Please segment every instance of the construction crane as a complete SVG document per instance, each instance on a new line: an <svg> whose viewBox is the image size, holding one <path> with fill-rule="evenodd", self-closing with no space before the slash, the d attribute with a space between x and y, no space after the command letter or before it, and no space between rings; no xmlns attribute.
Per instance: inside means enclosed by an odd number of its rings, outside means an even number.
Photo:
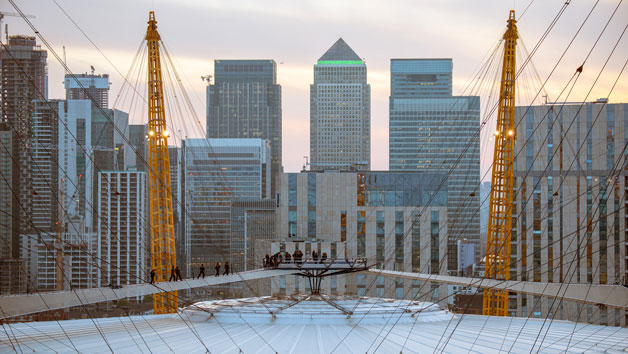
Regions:
<svg viewBox="0 0 628 354"><path fill-rule="evenodd" d="M0 43L2 39L1 30L2 32L2 22L5 16L19 17L23 17L21 15L17 13L1 12L0 13ZM24 17L29 18L36 18L35 16L31 15L24 15ZM7 41L6 45L7 43L8 45L8 31L6 31Z"/></svg>
<svg viewBox="0 0 628 354"><path fill-rule="evenodd" d="M510 280L510 264L514 171L514 149L516 133L515 128L515 86L516 64L516 45L518 37L514 10L511 9L507 23L507 29L503 36L504 42L504 53L498 107L497 125L495 133L494 159L492 168L491 187L485 265L485 279ZM508 308L508 290L485 289L483 295L483 315L506 316Z"/></svg>
<svg viewBox="0 0 628 354"><path fill-rule="evenodd" d="M151 230L151 265L156 273L156 281L166 281L170 268L176 266L176 259L171 191L170 168L168 150L168 141L169 133L166 128L166 122L159 47L160 43L160 37L157 28L154 11L150 11L146 36L148 55L148 126L149 156L148 162L149 172L149 199ZM156 293L153 298L153 308L155 314L176 313L178 306L177 291Z"/></svg>

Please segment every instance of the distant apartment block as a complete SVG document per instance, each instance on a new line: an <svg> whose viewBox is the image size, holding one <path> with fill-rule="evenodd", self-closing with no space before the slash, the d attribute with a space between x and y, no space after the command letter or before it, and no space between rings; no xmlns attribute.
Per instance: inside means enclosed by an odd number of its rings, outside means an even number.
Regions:
<svg viewBox="0 0 628 354"><path fill-rule="evenodd" d="M516 107L517 127L515 149L517 154L515 174L515 208L513 212L511 279L526 281L564 283L627 284L628 274L627 252L628 248L626 209L628 205L626 198L628 176L626 172L628 135L628 103L611 104L604 100L583 104L526 106ZM609 325L626 325L626 310L602 306L584 305L525 295L511 294L510 311L513 315L581 321Z"/></svg>
<svg viewBox="0 0 628 354"><path fill-rule="evenodd" d="M148 266L150 250L149 241L148 196L147 173L138 171L105 171L99 173L98 194L98 208L97 251L98 258L97 263L96 282L99 286L139 284L146 281L149 271Z"/></svg>

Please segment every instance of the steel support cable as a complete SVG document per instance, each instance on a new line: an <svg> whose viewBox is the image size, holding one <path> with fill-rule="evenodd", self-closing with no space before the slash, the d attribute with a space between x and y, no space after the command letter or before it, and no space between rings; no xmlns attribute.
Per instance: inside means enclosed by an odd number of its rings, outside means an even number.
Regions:
<svg viewBox="0 0 628 354"><path fill-rule="evenodd" d="M10 0L11 3L22 16L27 23L33 30L46 46L53 54L66 70L66 71L70 73L76 81L76 77L71 72L64 62L60 60L58 56L54 50L43 37L36 29L28 19L26 19L21 11L13 1L14 0ZM137 153L133 146L124 135L111 119L95 101L91 97L82 85L77 81L86 94L89 96L92 101L103 114L110 122L114 123L114 127L118 134L120 134L127 144ZM76 141L78 140L74 137ZM145 162L147 160L142 160Z"/></svg>
<svg viewBox="0 0 628 354"><path fill-rule="evenodd" d="M173 86L173 79L171 76L171 71L173 72L176 77L178 82L181 82L177 75L176 70L173 65L174 65L170 57L166 51L166 68L168 64L172 70L166 70L167 74L167 80L168 84L172 87L173 92L176 92ZM276 351L268 341L260 335L257 331L245 318L241 316L240 312L233 308L234 312L250 327L252 331L258 335L273 351ZM239 272L238 275L250 291L254 293L259 302L265 307L268 312L272 315L272 312L265 303L259 300L260 296L248 283L242 276ZM179 109L179 113L183 116L182 111L180 106L178 105L178 101L175 100L177 103L176 107ZM181 91L185 95L185 90L180 86ZM223 259L227 260L228 258L223 253ZM240 349L237 343L233 342ZM185 101L189 102L189 98Z"/></svg>
<svg viewBox="0 0 628 354"><path fill-rule="evenodd" d="M587 16L587 20L588 18L590 16ZM579 27L582 28L582 27L583 26ZM586 18L585 21L586 23ZM572 41L573 43L573 38ZM552 72L554 71L553 69ZM597 4L597 3L596 2L596 4ZM595 9L595 6L594 7ZM593 10L593 9L592 8L592 10ZM590 14L589 13L589 15L590 15ZM584 23L583 24L584 26ZM577 36L577 33L576 34ZM575 37L574 38L575 40ZM570 42L570 44L571 44L571 43ZM563 55L564 55L564 54L563 53ZM562 58L562 57L561 56L561 58ZM521 69L520 68L520 70L521 70ZM551 77L551 74L550 75ZM548 78L549 80L549 77ZM537 95L538 95L538 94L537 93ZM529 107L528 108L529 110Z"/></svg>
<svg viewBox="0 0 628 354"><path fill-rule="evenodd" d="M534 2L534 0L531 0L528 4L524 9L520 16L519 17L519 21L520 21L522 17L523 17L530 7ZM569 0L565 1L568 3L571 1Z"/></svg>
<svg viewBox="0 0 628 354"><path fill-rule="evenodd" d="M46 46L53 54L66 70L71 73L71 71L67 67L64 62L60 60L60 59L54 50L47 42L43 37L34 27L24 16L20 9L16 6L13 0L9 0L16 10L21 13L22 17L24 18L27 23L33 30ZM125 141L135 152L137 155L137 152L132 145L120 130L114 123L114 127L116 131L120 134ZM106 118L112 121L110 117L105 113L104 113L103 109L96 104L96 105L100 110ZM72 76L86 93L88 92L85 89L72 73ZM95 103L89 94L88 94L94 103Z"/></svg>
<svg viewBox="0 0 628 354"><path fill-rule="evenodd" d="M622 38L628 28L627 24L619 37L610 53L596 78L588 92L583 102L578 109L576 116L579 115L580 112L585 103L592 91L613 54L621 41ZM599 41L604 32L621 4L622 0L620 0L618 5L613 13L607 22L591 49L587 55L582 65L584 65L591 54L593 50ZM587 133L585 138L574 156L579 156L582 148L586 142L587 137L590 135L593 127L597 121L602 110L600 110ZM625 67L625 63L621 71L611 89L608 96L611 94ZM553 151L552 157L548 161L553 161L554 156L556 155L557 149ZM540 178L532 189L535 190L537 189L540 182ZM575 159L573 159L567 171L571 170L574 163ZM576 120L572 120L572 122L567 129L567 133L575 121ZM549 164L544 168L543 174L545 174L550 164ZM562 186L565 178L561 178L561 182L558 187ZM564 104L560 107L559 116L564 106ZM540 152L540 148L535 157L535 161ZM524 204L525 206L529 201L529 196ZM544 120L549 112L549 109L548 112L542 119ZM540 124L536 126L534 130L535 132ZM559 144L560 146L564 140L564 137ZM580 71L576 71L579 77ZM526 177L527 179L528 172L524 178L524 181ZM548 316L550 314L551 308L548 312ZM556 122L552 122L552 126ZM546 137L542 144L544 144ZM533 138L531 136L529 139ZM563 284L561 281L561 286ZM523 146L521 150L523 150ZM574 84L575 87L575 81ZM620 161L620 159L617 160Z"/></svg>
<svg viewBox="0 0 628 354"><path fill-rule="evenodd" d="M478 86L477 82L474 86L474 91L476 88L480 91L483 86L487 88L484 82L486 82L486 78L492 76L491 69L494 63L498 63L496 55L497 51L500 48L495 48L492 52L490 57L485 63L479 71L478 78L481 83ZM366 291L369 291L375 283L378 277L373 277L369 285L367 286ZM444 222L440 227L439 231L444 228L446 224ZM359 305L360 299L353 308L355 309ZM495 73L497 73L497 64L495 64ZM390 250L391 257L395 254ZM372 211L368 214L371 216L373 212ZM376 266L382 263L376 263L375 266ZM413 194L417 192L416 188ZM376 305L377 304L372 304L372 307ZM502 42L499 40L498 44ZM404 238L407 236L405 234ZM408 209L409 207L404 208Z"/></svg>
<svg viewBox="0 0 628 354"><path fill-rule="evenodd" d="M26 209L23 206L19 200L14 190L10 187L9 188L14 196L18 202L19 205L23 212L27 213ZM2 146L6 152L13 162L14 165L15 163L14 156L10 154L10 152L7 147L3 144ZM21 137L21 134L17 130L15 131L16 135L15 136L22 141L23 144L25 144ZM9 102L5 102L7 103L9 108L13 109L15 112L15 108ZM3 179L7 185L8 186L11 186L5 177L2 174ZM32 221L33 220L29 220L34 228L38 231L38 229ZM89 313L80 299L79 300L85 309L86 313L90 314ZM27 153L31 155L31 159L32 157L32 152L28 149L27 148ZM56 264L56 266L60 268L61 270L60 265ZM42 297L41 299L44 303L45 305L45 302ZM42 173L40 168L38 168L40 173ZM19 221L20 223L24 221L20 219ZM56 165L60 168L61 168L58 164ZM39 167L38 163L37 165L36 163L37 167ZM68 280L67 277L63 276ZM33 188L31 185L31 189ZM13 217L15 216L10 215ZM35 190L32 191L35 192ZM34 288L37 289L37 287ZM18 172L19 174L19 169Z"/></svg>
<svg viewBox="0 0 628 354"><path fill-rule="evenodd" d="M621 34L607 59L604 64L602 71L606 67L611 57L621 40L623 36L628 28L628 24L627 24ZM628 59L624 64L617 78L613 84L609 92L608 97L610 97L620 78L625 68L628 63ZM602 110L600 109L593 122L592 122L591 126L588 130L583 142L584 143L591 133L595 124L599 118ZM619 162L621 159L620 157L615 164L614 169L618 169L616 168L619 167ZM601 75L601 71L596 78L593 85L596 83ZM579 156L582 148L582 144L577 152L576 156ZM588 91L587 97L588 97L592 89ZM601 203L598 203L597 208L599 209ZM569 168L573 165L574 161L572 161ZM580 109L583 107L581 105L578 113L579 115ZM609 186L605 187L608 191ZM625 147L623 151L626 151L626 147ZM596 266L599 267L599 262ZM587 57L591 54L591 51ZM574 274L572 273L572 279ZM560 184L562 185L563 180ZM606 103L603 104L606 106ZM624 195L625 197L625 192ZM562 287L562 282L561 285ZM590 287L589 290L590 292ZM587 294L588 296L588 291ZM562 303L562 298L561 301ZM551 312L551 307L550 310ZM549 310L548 313L549 315ZM547 320L547 315L546 318ZM573 331L572 334L573 336ZM542 341L541 344L542 346Z"/></svg>
<svg viewBox="0 0 628 354"><path fill-rule="evenodd" d="M98 330L109 349L113 352L109 344L104 335L96 323L83 303L79 296L77 298L92 321ZM26 210L22 204L19 200L17 195L13 188L9 187L13 196L16 200L22 211L26 213ZM11 185L2 172L0 174L2 179L7 186L11 186ZM38 228L30 218L29 220L32 226L36 231ZM67 276L62 273L62 275L67 281ZM42 296L41 300L45 303ZM57 267L60 267L60 265L56 264ZM13 156L10 155L13 161ZM61 328L60 324L59 325ZM65 329L64 332L65 334ZM67 332L66 335L67 337ZM68 338L69 340L69 335Z"/></svg>
<svg viewBox="0 0 628 354"><path fill-rule="evenodd" d="M188 108L191 114L196 117L197 115L194 110L192 105L179 77L173 62L165 44L163 46L167 60L165 61L166 65L170 65L171 70L174 75L176 80L179 85L179 89L184 97L185 101L188 105ZM276 351L271 344L266 341L241 315L235 308L234 310L255 333L274 351ZM238 275L250 291L252 291L255 296L258 300L260 299L259 295L238 272ZM231 189L230 193L233 194L233 190L226 182L224 175L219 171L219 177L222 177L222 182L225 187ZM272 316L272 312L265 303L260 301L260 302ZM215 154L211 145L207 144L210 150L210 152L215 158ZM170 70L167 70L168 76L172 82L173 81L170 75ZM228 259L223 252L223 259ZM197 120L199 126L201 122Z"/></svg>
<svg viewBox="0 0 628 354"><path fill-rule="evenodd" d="M98 269L101 266L98 266L98 262L97 261L98 257L88 252L88 254L90 257L95 259L94 263ZM109 265L112 266L119 268L120 270L124 271L123 269L118 266L114 265L110 263ZM82 234L79 233L78 230L74 230L76 231L78 236L82 238L83 237ZM57 164L57 167L63 171L64 171L62 167L61 166ZM143 281L143 280L138 274L138 278ZM64 241L62 242L65 243L68 245L70 245L70 244ZM75 185L74 185L77 189L79 187ZM83 304L82 303L83 307L85 307L85 304ZM74 228L76 226L72 224ZM21 140L21 136L19 136L20 138ZM84 242L85 242L84 238L83 241ZM56 266L60 267L59 265ZM25 212L27 211L25 210L24 210ZM80 301L82 302L83 301L79 300ZM88 310L86 309L85 309L86 311ZM5 149L6 151L6 146ZM8 154L8 149L7 152ZM41 174L41 169L40 172ZM49 187L51 187L50 185ZM30 154L30 151L29 152ZM102 272L102 269L101 270ZM97 328L97 325L96 326ZM199 339L200 341L200 338Z"/></svg>
<svg viewBox="0 0 628 354"><path fill-rule="evenodd" d="M8 155L12 157L10 158L13 158L10 154L6 147L3 144L3 147ZM67 334L65 335L73 346L75 345L73 343ZM45 180L45 177L39 168L39 165L36 164L38 168L40 175L41 173ZM64 333L65 333L65 331L62 327L57 320L57 322ZM17 137L19 137L21 141L21 136L16 130ZM59 165L56 167L63 170L63 168ZM70 281L65 275L63 276L67 279L66 280ZM85 306L79 298L79 300L83 305L84 308ZM85 307L85 310L88 314L89 316L89 313ZM57 264L56 264L59 268L62 267ZM45 305L45 301L41 298L44 303ZM38 289L36 288L38 287L34 286L35 289ZM74 348L76 350L77 350L75 346ZM49 187L50 188L51 188L50 184ZM29 151L28 151L29 153L31 152ZM80 238L80 233L79 236ZM10 108L12 108L11 106ZM63 206L62 207L63 209ZM50 308L49 309L50 311Z"/></svg>

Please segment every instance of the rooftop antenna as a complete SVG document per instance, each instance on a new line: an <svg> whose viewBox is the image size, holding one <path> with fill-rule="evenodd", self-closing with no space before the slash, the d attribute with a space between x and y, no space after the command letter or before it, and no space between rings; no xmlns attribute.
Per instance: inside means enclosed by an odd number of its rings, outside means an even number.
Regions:
<svg viewBox="0 0 628 354"><path fill-rule="evenodd" d="M67 67L66 50L65 46L64 45L63 48L63 57L64 67L68 68ZM68 74L68 70L66 68L65 72L66 70L65 74L67 75Z"/></svg>
<svg viewBox="0 0 628 354"><path fill-rule="evenodd" d="M305 160L305 162L302 168L302 171L306 171L307 166L309 166L308 156L303 156L303 157Z"/></svg>

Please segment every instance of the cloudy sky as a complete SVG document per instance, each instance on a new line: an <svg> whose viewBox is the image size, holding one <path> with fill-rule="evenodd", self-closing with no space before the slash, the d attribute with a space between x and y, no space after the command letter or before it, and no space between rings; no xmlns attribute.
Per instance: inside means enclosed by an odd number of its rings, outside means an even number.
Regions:
<svg viewBox="0 0 628 354"><path fill-rule="evenodd" d="M61 56L65 45L68 65L74 73L87 72L92 64L98 73L110 73L112 83L110 103L115 101L123 79L62 12L62 7L121 72L126 74L145 33L148 10L155 9L161 36L175 60L198 117L186 117L189 135L200 136L205 124L205 84L199 77L213 73L213 59L275 59L278 64L278 80L283 89L283 163L286 171L299 171L309 150L309 85L313 80L313 64L339 37L343 37L356 53L366 60L372 93L372 168L382 170L388 169L388 101L390 82L389 67L391 58L420 58L439 57L454 58L454 95L462 93L466 83L473 82L473 74L504 32L509 9L515 8L518 18L531 1L405 0L315 0L169 0L106 0L55 0L21 0L14 0L24 12L36 16L31 22ZM582 64L620 0L600 0L591 16L546 86L550 100L555 100L578 66ZM595 3L591 1L572 1L532 59L542 79L546 78ZM628 22L628 4L622 3L584 66L584 70L568 101L584 100L595 79ZM562 0L532 0L531 5L518 22L519 32L528 50L532 50L566 1ZM607 96L628 56L628 33L621 40L587 100ZM63 98L63 69L53 56L49 54L49 98ZM610 102L628 102L628 73L624 73L610 96ZM11 34L33 34L20 17L4 18ZM131 120L136 124L146 119L126 101L120 98L116 107L131 112ZM482 151L492 151L489 134L484 134ZM539 86L529 85L527 96L522 93L522 100L535 93ZM10 3L5 2L0 8L4 12L16 12ZM491 156L484 155L482 169L488 168Z"/></svg>

